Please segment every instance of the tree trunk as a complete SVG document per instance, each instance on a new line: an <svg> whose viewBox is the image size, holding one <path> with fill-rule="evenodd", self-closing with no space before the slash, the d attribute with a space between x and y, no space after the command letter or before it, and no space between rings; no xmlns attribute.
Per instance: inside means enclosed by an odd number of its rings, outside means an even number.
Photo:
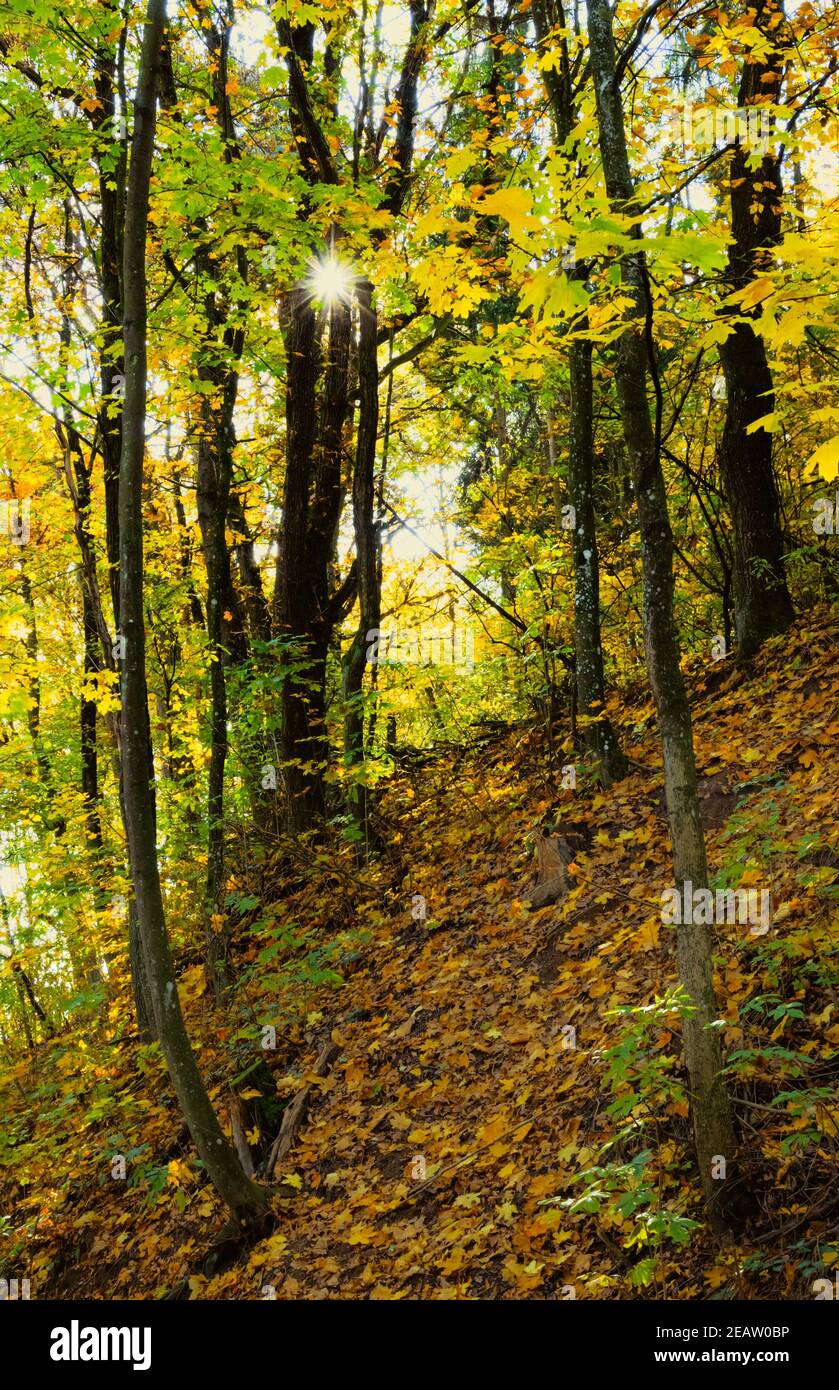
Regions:
<svg viewBox="0 0 839 1390"><path fill-rule="evenodd" d="M675 881L679 887L689 879L695 888L707 886L706 853L698 798L690 711L680 668L679 645L673 610L673 543L660 458L660 410L653 428L646 388L648 353L652 353L652 304L642 250L623 257L622 268L624 287L633 302L632 315L617 348L616 381L640 522L644 596L643 616L646 659L662 737L666 804L672 842ZM692 1118L698 1164L710 1221L721 1230L729 1223L727 1193L731 1192L736 1143L729 1101L721 1074L722 1061L718 1035L713 1025L717 1015L712 976L712 940L710 927L688 924L677 927L677 954L680 981L691 1001L692 1011L684 1020L684 1049L690 1083ZM606 0L589 0L589 42L597 108L601 156L610 206L625 216L636 212L616 70L611 11ZM717 1157L727 1159L727 1179L715 1180Z"/></svg>
<svg viewBox="0 0 839 1390"><path fill-rule="evenodd" d="M117 87L123 86L125 36L120 34L116 56L107 44L97 53L95 89L99 106L94 117L99 124L96 144L100 206L100 260L99 271L102 306L101 345L99 350L101 399L98 413L104 476L106 533L109 585L113 605L115 629L119 630L119 480L122 426L122 387L124 383L124 362L121 345L122 301L122 249L126 164L126 133L123 127L115 128ZM119 23L120 7L114 6L114 20ZM115 162L109 147L118 144Z"/></svg>
<svg viewBox="0 0 839 1390"><path fill-rule="evenodd" d="M378 422L377 316L372 304L373 287L369 281L360 281L356 289L359 317L358 366L359 390L359 411L353 484L353 511L359 606L359 625L345 659L344 676L345 725L344 733L345 761L350 769L357 768L364 760L364 717L362 690L370 633L380 627L380 598L377 539L374 514L375 468ZM349 802L351 813L367 838L369 834L369 791L362 780L350 781Z"/></svg>
<svg viewBox="0 0 839 1390"><path fill-rule="evenodd" d="M749 322L760 310L742 311L739 306L723 306L722 318L736 314L744 319L718 348L727 388L726 416L717 457L734 533L735 634L740 656L750 657L768 637L787 629L794 616L784 568L785 549L780 517L780 505L772 458L772 434L762 429L748 434L748 426L774 410L773 382L763 339ZM749 168L750 151L738 137L730 164L731 243L726 281L729 292L743 290L761 270L761 257L770 255L781 239L782 178L780 157L769 151L754 168ZM752 111L764 101L778 102L783 78L783 57L771 52L760 62L744 62L738 98L738 109ZM779 13L772 0L758 0L756 27L771 38L767 21Z"/></svg>
<svg viewBox="0 0 839 1390"><path fill-rule="evenodd" d="M158 1036L154 1012L142 954L142 943L136 899L130 898L128 906L127 931L128 939L130 974L138 1035L141 1042L145 1044L158 1040Z"/></svg>
<svg viewBox="0 0 839 1390"><path fill-rule="evenodd" d="M342 459L344 427L348 409L347 381L350 340L350 306L338 300L329 309L327 352L319 417L315 404L320 362L317 317L308 287L300 283L291 290L284 310L287 365L287 433L282 534L277 563L275 603L280 634L290 642L284 654L285 675L281 698L281 744L287 800L287 825L292 832L308 829L325 816L324 772L328 756L325 716L326 661L330 638L340 609L337 595L330 594L329 574L342 502Z"/></svg>
<svg viewBox="0 0 839 1390"><path fill-rule="evenodd" d="M126 647L121 669L124 801L128 846L149 994L165 1059L182 1111L210 1179L236 1220L242 1221L265 1211L267 1196L245 1174L223 1135L199 1073L182 1017L165 920L156 847L156 821L145 662L142 505L147 371L146 327L147 305L146 272L148 202L154 143L156 90L165 17L165 0L150 0L138 75L131 160L127 189L124 243L124 343L126 375L119 496L120 544L120 617Z"/></svg>
<svg viewBox="0 0 839 1390"><path fill-rule="evenodd" d="M125 92L125 51L128 29L124 25L113 48L105 39L97 51L95 89L99 106L89 116L97 131L96 151L100 205L99 274L102 308L99 351L100 397L98 417L103 469L108 577L115 632L120 632L119 497L124 379L122 331L123 311L123 245L127 151ZM143 963L136 904L130 900L126 925L130 973L138 1034L143 1043L155 1040L156 1033ZM84 587L85 612L91 608L91 620L101 636L104 666L114 669L98 583L91 593ZM121 814L125 824L118 723L113 722L114 746L119 769ZM94 741L91 762L95 761L95 736L96 704L87 716ZM117 23L121 13L118 3L111 7ZM118 124L116 115L118 96L122 107ZM91 781L95 776L95 765L86 772ZM113 146L118 146L114 161Z"/></svg>
<svg viewBox="0 0 839 1390"><path fill-rule="evenodd" d="M207 811L208 828L206 902L207 966L208 980L218 1000L230 982L224 902L225 868L224 843L224 783L228 741L227 732L228 710L225 667L228 656L223 639L226 590L232 584L226 536L226 522L232 472L232 420L225 409L220 413L208 404L203 408L198 452L198 511L207 576L206 609L210 664L210 762L208 780ZM216 386L230 398L230 415L236 392L235 374Z"/></svg>
<svg viewBox="0 0 839 1390"><path fill-rule="evenodd" d="M25 644L27 660L27 683L29 699L27 709L27 720L43 801L43 813L45 821L59 837L64 834L66 823L62 817L53 815L50 808L55 799L57 788L48 756L44 748L41 733L41 687L38 657L39 651L38 632L33 592L25 561L21 553L20 564L20 590L26 607L28 623Z"/></svg>
<svg viewBox="0 0 839 1390"><path fill-rule="evenodd" d="M204 237L195 257L197 271L210 287L203 296L204 326L197 376L211 390L201 396L197 456L197 508L207 580L206 620L210 663L210 758L207 800L207 870L205 904L206 966L208 982L218 1002L233 980L228 960L229 936L225 918L224 790L228 745L229 707L226 668L231 664L242 665L249 655L244 610L234 586L227 534L236 441L234 419L238 390L238 365L244 345L244 327L230 323L229 302L212 249L215 239L206 217L196 223ZM232 4L228 4L226 24L207 18L205 38L213 88L213 109L227 167L235 165L240 155L230 102L228 58L233 16ZM168 44L164 49L166 93L161 98L174 107L178 99ZM243 284L247 278L247 255L241 243L233 252L233 266Z"/></svg>
<svg viewBox="0 0 839 1390"><path fill-rule="evenodd" d="M735 634L740 657L751 656L768 637L786 630L794 616L784 569L784 545L780 519L780 505L772 461L772 435L763 429L748 434L748 425L773 410L772 378L762 338L749 326L741 323L719 349L728 392L725 423L717 457L734 531Z"/></svg>
<svg viewBox="0 0 839 1390"><path fill-rule="evenodd" d="M287 796L287 825L292 832L309 828L325 814L324 770L329 749L325 726L326 655L336 624L352 604L361 563L368 567L372 523L372 487L369 506L370 523L361 556L343 582L330 593L329 574L341 511L343 436L348 413L347 377L350 347L350 309L339 296L328 310L328 347L319 420L315 401L320 372L318 324L309 287L298 283L286 297L283 314L287 363L286 456L282 536L278 555L274 604L280 634L288 640L282 696L282 748ZM337 185L342 181L309 89L307 73L313 63L315 26L277 18L276 27L288 70L291 126L303 176L310 185ZM413 160L419 74L428 49L435 0L409 0L410 28L395 89L394 107L398 112L393 143L388 152L383 208L394 217L400 212L408 192ZM354 515L365 507L376 437L359 442L357 454L364 474L354 489ZM349 682L350 710L360 696L366 652L355 643L344 669ZM376 607L377 575L367 572L361 619ZM357 758L364 735L349 712L350 758ZM369 153L374 163L380 152L375 137ZM337 70L328 50L326 57L333 79ZM329 239L331 254L337 237L334 230Z"/></svg>
<svg viewBox="0 0 839 1390"><path fill-rule="evenodd" d="M83 692L80 699L81 781L86 815L87 835L91 848L97 857L101 855L102 845L102 832L98 767L97 730L97 704ZM85 680L100 670L98 638L92 604L86 587L82 584L84 652L83 669Z"/></svg>
<svg viewBox="0 0 839 1390"><path fill-rule="evenodd" d="M574 601L577 719L584 716L583 743L596 758L602 785L608 787L626 775L627 764L610 720L605 713L605 687L600 622L599 565L593 497L593 411L592 350L590 341L581 337L571 342L569 349L570 388L569 489L574 512L573 551L575 582Z"/></svg>
<svg viewBox="0 0 839 1390"><path fill-rule="evenodd" d="M604 713L605 690L600 621L599 564L593 496L594 459L592 345L584 335L588 326L587 320L577 325L569 346L570 424L569 451L569 490L575 517L573 533L576 706L573 714L584 717L583 744L597 760L601 784L608 787L626 775L627 763L610 720ZM566 145L577 119L566 39L560 39L560 66L543 70L542 77L551 106L559 145ZM554 25L565 26L564 8L558 0L542 0L534 6L534 19L540 43L544 43ZM580 263L573 272L575 278L585 281L587 267Z"/></svg>

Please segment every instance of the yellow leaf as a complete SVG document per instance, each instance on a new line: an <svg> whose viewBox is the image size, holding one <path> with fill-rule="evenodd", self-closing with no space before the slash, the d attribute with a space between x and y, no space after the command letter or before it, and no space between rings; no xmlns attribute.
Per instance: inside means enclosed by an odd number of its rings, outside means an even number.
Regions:
<svg viewBox="0 0 839 1390"><path fill-rule="evenodd" d="M477 1136L478 1142L481 1146L492 1144L504 1134L507 1126L507 1122L506 1118L502 1116L494 1119L480 1129Z"/></svg>
<svg viewBox="0 0 839 1390"><path fill-rule="evenodd" d="M754 434L759 430L763 430L768 433L774 433L779 429L782 422L782 416L777 412L772 412L754 421L746 427L746 434Z"/></svg>
<svg viewBox="0 0 839 1390"><path fill-rule="evenodd" d="M465 1260L465 1253L461 1247L454 1247L447 1257L440 1263L439 1267L443 1273L450 1274L458 1270L463 1267Z"/></svg>
<svg viewBox="0 0 839 1390"><path fill-rule="evenodd" d="M520 187L511 187L498 190L485 196L475 208L481 213L500 216L507 220L514 235L527 227L538 226L538 219L532 216L532 196L528 190Z"/></svg>
<svg viewBox="0 0 839 1390"><path fill-rule="evenodd" d="M642 924L637 933L636 940L637 944L635 949L653 950L658 948L661 923L660 918L651 918Z"/></svg>
<svg viewBox="0 0 839 1390"><path fill-rule="evenodd" d="M348 1238L348 1245L369 1245L375 1238L378 1234L377 1230L374 1226L357 1224L351 1228Z"/></svg>
<svg viewBox="0 0 839 1390"><path fill-rule="evenodd" d="M395 1114L390 1116L389 1123L392 1128L403 1131L411 1128L413 1121L405 1115Z"/></svg>
<svg viewBox="0 0 839 1390"><path fill-rule="evenodd" d="M745 309L755 307L764 300L773 292L775 287L772 279L766 276L758 277L743 289L736 292L729 296L729 302L738 303Z"/></svg>
<svg viewBox="0 0 839 1390"><path fill-rule="evenodd" d="M811 466L828 480L839 475L839 433L823 444L810 456L805 466Z"/></svg>

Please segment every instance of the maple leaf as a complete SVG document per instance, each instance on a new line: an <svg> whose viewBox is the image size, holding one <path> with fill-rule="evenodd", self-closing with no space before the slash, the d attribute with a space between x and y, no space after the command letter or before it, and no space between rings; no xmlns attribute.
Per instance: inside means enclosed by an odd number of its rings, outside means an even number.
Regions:
<svg viewBox="0 0 839 1390"><path fill-rule="evenodd" d="M815 469L828 481L839 476L839 433L817 448L813 454L808 458L806 466Z"/></svg>

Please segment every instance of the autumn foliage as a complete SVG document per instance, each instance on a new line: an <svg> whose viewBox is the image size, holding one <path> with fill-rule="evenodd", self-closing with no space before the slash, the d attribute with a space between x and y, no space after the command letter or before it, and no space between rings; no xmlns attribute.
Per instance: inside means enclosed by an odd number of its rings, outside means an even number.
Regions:
<svg viewBox="0 0 839 1390"><path fill-rule="evenodd" d="M839 728L839 272L835 10L824 0L715 6L530 0L280 3L82 5L6 0L0 18L0 1279L29 1278L38 1298L803 1299L839 1263L836 757Z"/></svg>

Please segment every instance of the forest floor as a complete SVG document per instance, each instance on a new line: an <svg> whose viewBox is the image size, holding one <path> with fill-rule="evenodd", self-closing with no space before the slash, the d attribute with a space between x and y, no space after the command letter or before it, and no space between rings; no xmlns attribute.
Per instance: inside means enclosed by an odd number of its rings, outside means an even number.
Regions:
<svg viewBox="0 0 839 1390"><path fill-rule="evenodd" d="M187 925L170 912L184 1012L215 1102L226 1120L233 1073L242 1105L261 1098L246 1073L270 1023L277 1043L261 1052L284 1102L311 1085L309 1113L271 1183L274 1232L213 1271L205 1257L225 1215L195 1160L156 1051L133 1038L125 971L113 970L98 1022L80 1013L30 1059L1 1067L0 1272L31 1278L32 1297L157 1298L812 1298L811 1282L839 1260L839 1000L836 993L839 862L836 827L839 720L839 618L811 614L743 670L728 662L688 668L711 873L735 866L742 887L771 887L774 919L764 935L741 923L718 928L716 985L742 1149L743 1227L733 1240L714 1237L705 1225L693 1161L676 1014L617 1012L647 1007L675 985L674 930L661 921L660 894L671 882L655 717L642 681L611 707L634 771L608 794L584 786L556 793L546 777L544 735L527 726L475 734L468 746L405 756L381 799L386 852L361 871L343 842L291 859L288 845L242 869L233 958L239 983L234 1007L214 1009ZM542 821L572 828L578 848L569 896L537 911L528 907L535 831ZM578 1176L598 1163L605 1168L585 1211L561 1205L587 1186ZM331 1037L340 1052L325 1077L313 1075L316 1057ZM112 1176L117 1151L126 1156L126 1179Z"/></svg>

